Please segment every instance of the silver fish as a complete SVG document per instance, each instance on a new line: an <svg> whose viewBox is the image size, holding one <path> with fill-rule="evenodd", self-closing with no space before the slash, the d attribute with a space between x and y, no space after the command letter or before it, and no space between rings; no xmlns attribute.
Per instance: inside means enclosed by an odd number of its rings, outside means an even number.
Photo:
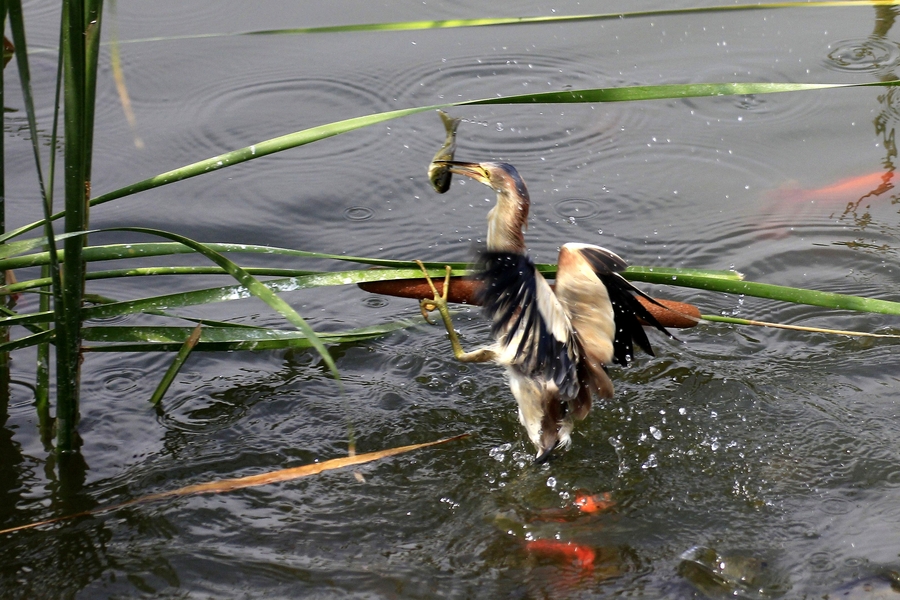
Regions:
<svg viewBox="0 0 900 600"><path fill-rule="evenodd" d="M456 131L461 119L457 118L453 118L443 111L439 110L438 111L446 130L446 138L444 144L435 155L428 168L428 176L432 186L437 192L442 194L449 190L452 178L452 174L446 164L435 164L439 161L453 161L456 148Z"/></svg>

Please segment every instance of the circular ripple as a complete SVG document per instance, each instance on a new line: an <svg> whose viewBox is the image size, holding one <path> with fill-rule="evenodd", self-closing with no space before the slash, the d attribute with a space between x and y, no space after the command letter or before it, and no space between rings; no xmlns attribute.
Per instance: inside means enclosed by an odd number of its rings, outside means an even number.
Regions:
<svg viewBox="0 0 900 600"><path fill-rule="evenodd" d="M896 487L900 486L900 465L894 468L884 476L884 480L887 485L891 487Z"/></svg>
<svg viewBox="0 0 900 600"><path fill-rule="evenodd" d="M809 561L809 566L811 571L820 573L834 570L836 567L835 561L832 553L825 551L821 551L810 554Z"/></svg>
<svg viewBox="0 0 900 600"><path fill-rule="evenodd" d="M820 508L824 513L832 515L840 515L849 513L853 508L853 504L848 500L841 498L827 498L820 503Z"/></svg>
<svg viewBox="0 0 900 600"><path fill-rule="evenodd" d="M785 535L790 538L801 538L814 539L820 536L816 528L813 524L802 522L795 522L789 524L782 530Z"/></svg>
<svg viewBox="0 0 900 600"><path fill-rule="evenodd" d="M363 221L371 219L375 214L373 209L362 206L357 206L353 207L349 207L343 211L344 218L351 221Z"/></svg>
<svg viewBox="0 0 900 600"><path fill-rule="evenodd" d="M26 381L10 380L10 387L9 410L11 414L15 412L19 409L23 409L32 412L35 399L35 385Z"/></svg>
<svg viewBox="0 0 900 600"><path fill-rule="evenodd" d="M847 72L873 72L892 69L900 65L900 46L884 38L875 37L862 39L841 41L834 44L834 49L829 52L823 66L833 70Z"/></svg>
<svg viewBox="0 0 900 600"><path fill-rule="evenodd" d="M864 558L858 557L848 557L843 560L844 566L851 567L857 567L865 564L866 562Z"/></svg>
<svg viewBox="0 0 900 600"><path fill-rule="evenodd" d="M519 166L526 166L520 157L547 157L554 153L555 163L574 161L585 148L614 147L613 135L617 130L639 128L648 120L645 112L620 106L579 104L575 105L543 105L536 109L517 106L470 106L453 108L450 113L465 120L459 130L457 159L462 160L509 160ZM411 65L391 82L392 89L408 91L397 99L401 106L482 98L519 93L543 92L622 85L622 81L612 80L595 56L547 55L536 56L524 53L489 57L472 55L455 57L439 64L429 63ZM430 157L443 141L442 128L436 123L433 133L423 137L422 152Z"/></svg>
<svg viewBox="0 0 900 600"><path fill-rule="evenodd" d="M568 198L557 202L554 206L554 211L561 216L570 219L586 219L594 217L600 213L600 209L597 201L584 198Z"/></svg>
<svg viewBox="0 0 900 600"><path fill-rule="evenodd" d="M820 94L808 93L796 94L749 94L729 96L690 98L678 101L690 107L692 116L706 117L710 124L733 122L745 125L759 121L771 124L785 122L795 123L799 120L811 119L813 115L829 113L833 106ZM760 56L751 54L742 58L746 68L734 68L716 63L709 69L699 72L691 83L746 81L769 83L795 80L796 76L779 71L763 75L756 72Z"/></svg>
<svg viewBox="0 0 900 600"><path fill-rule="evenodd" d="M210 432L225 429L234 425L245 415L247 409L245 405L233 403L221 398L191 394L185 394L169 400L166 412L160 419L161 424L169 429L187 432Z"/></svg>
<svg viewBox="0 0 900 600"><path fill-rule="evenodd" d="M388 299L380 296L370 296L362 299L362 303L367 307L372 308L382 308L388 305L389 303Z"/></svg>
<svg viewBox="0 0 900 600"><path fill-rule="evenodd" d="M172 94L146 87L135 102L135 112L157 113L172 125L168 131L181 131L175 139L167 138L164 142L173 149L191 156L209 156L244 147L279 136L355 116L386 111L393 107L391 102L379 92L385 83L365 73L346 73L339 79L323 76L297 77L286 67L268 71L241 71L226 77L208 77L203 66L215 73L215 66L201 64L193 66L191 73L196 80L182 87L183 92L176 96L178 109L174 111ZM345 161L358 152L377 155L386 135L383 127L367 127L348 134L312 144L305 148L303 160L332 159L338 157ZM160 76L154 65L141 64L133 78L152 81ZM271 159L297 161L295 153L273 155Z"/></svg>
<svg viewBox="0 0 900 600"><path fill-rule="evenodd" d="M112 374L103 381L103 387L109 392L115 395L123 394L135 391L139 387L137 377L131 372L126 372L122 372Z"/></svg>
<svg viewBox="0 0 900 600"><path fill-rule="evenodd" d="M124 364L118 362L114 364L107 364L95 369L87 369L91 376L84 383L85 394L98 400L117 401L138 396L147 392L151 385L151 377L147 374L152 372L152 368L147 368L133 364Z"/></svg>

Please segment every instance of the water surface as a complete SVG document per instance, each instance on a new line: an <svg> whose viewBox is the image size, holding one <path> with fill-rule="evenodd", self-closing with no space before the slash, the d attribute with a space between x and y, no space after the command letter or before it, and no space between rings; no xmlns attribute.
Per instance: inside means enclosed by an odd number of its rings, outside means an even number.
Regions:
<svg viewBox="0 0 900 600"><path fill-rule="evenodd" d="M315 354L304 352L194 354L157 413L146 402L171 357L88 355L84 364L83 481L61 483L37 433L30 388L33 361L27 351L16 356L10 417L0 435L0 526L13 526L216 478L246 475L345 455L351 426L362 452L472 432L468 440L362 467L365 484L343 471L283 484L131 508L0 538L0 587L5 597L365 597L370 598L595 597L685 598L700 594L678 570L683 554L696 547L710 548L739 564L765 565L746 597L817 598L898 566L900 517L896 343L710 324L678 333L679 343L653 336L657 355L611 371L618 394L577 427L572 450L536 468L500 368L455 363L440 328L420 327L332 350L344 380L343 395ZM608 246L633 264L739 270L752 280L899 300L900 221L892 188L875 194L881 175L894 173L896 108L893 90L869 88L796 94L595 105L469 107L460 111L458 159L511 161L527 181L533 201L528 243L537 261L553 261L560 243L578 241ZM873 7L668 16L565 24L403 32L217 37L122 44L123 67L144 148L137 148L118 101L104 49L98 99L94 189L99 193L232 149L323 123L395 108L534 91L663 83L726 81L862 82L895 76L900 33L880 27ZM437 115L423 114L357 131L102 206L91 214L93 226L139 225L162 228L205 241L229 241L401 259L465 260L484 233L491 192L472 182L455 181L448 195L435 196L424 174L444 136ZM372 5L271 2L249 9L245 3L118 3L122 40L318 25L485 16L481 3ZM696 303L704 312L843 329L895 331L895 317L841 313L683 289L647 286L654 294ZM353 287L286 294L287 299L320 330L347 329L417 315L414 300L374 299ZM40 216L21 99L7 95L8 223L16 227ZM185 280L162 278L92 284L91 292L122 298L187 289ZM256 300L241 300L181 314L268 324L281 322ZM624 10L632 4L550 6L534 2L493 4L490 16ZM29 2L29 42L42 49L55 46L58 14L44 3ZM595 552L592 569L526 548L537 537L572 541ZM55 62L49 53L32 55L39 111L49 132ZM601 514L547 518L570 506L577 491L610 492L615 506ZM456 321L467 349L487 342L489 330L477 312L462 311ZM283 259L274 266L307 266Z"/></svg>

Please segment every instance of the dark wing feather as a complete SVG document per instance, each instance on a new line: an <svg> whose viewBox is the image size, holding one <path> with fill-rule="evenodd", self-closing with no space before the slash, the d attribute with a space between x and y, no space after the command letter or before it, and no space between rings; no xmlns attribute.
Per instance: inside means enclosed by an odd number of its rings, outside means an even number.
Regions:
<svg viewBox="0 0 900 600"><path fill-rule="evenodd" d="M626 263L615 254L602 248L589 246L579 249L606 288L614 311L615 333L613 345L614 353L614 362L625 367L633 356L635 343L649 355L654 356L652 348L640 321L653 326L670 338L675 339L643 305L636 297L640 296L661 307L662 305L624 279L619 273L627 267Z"/></svg>
<svg viewBox="0 0 900 600"><path fill-rule="evenodd" d="M539 275L529 257L516 253L494 252L485 251L481 254L479 264L481 285L478 299L483 306L484 313L492 322L492 335L502 347L508 347L519 337L514 353L514 366L524 374L530 376L540 376L555 383L564 397L575 397L578 392L577 358L578 350L569 325L563 340L554 335L548 319L553 318L568 320L555 297L543 299L551 302L543 302L544 310L559 311L553 315L543 315L538 301Z"/></svg>

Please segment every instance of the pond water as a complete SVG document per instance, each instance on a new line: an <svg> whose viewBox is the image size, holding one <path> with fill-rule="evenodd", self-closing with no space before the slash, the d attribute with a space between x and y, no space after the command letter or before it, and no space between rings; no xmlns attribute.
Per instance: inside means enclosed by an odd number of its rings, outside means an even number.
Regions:
<svg viewBox="0 0 900 600"><path fill-rule="evenodd" d="M656 354L612 371L618 397L600 405L576 429L573 447L547 464L535 467L501 368L455 363L441 327L410 328L374 341L332 348L343 379L343 394L314 352L194 353L157 412L146 403L172 356L90 354L83 365L83 476L60 479L40 440L32 401L33 353L14 356L14 395L0 441L0 527L10 527L213 479L247 475L346 455L350 427L361 453L469 432L470 439L362 466L363 484L345 470L282 484L139 506L0 537L0 588L4 597L146 598L281 597L451 598L737 597L900 597L878 577L900 566L900 438L895 342L710 324L678 332L679 343L652 334ZM179 166L289 132L372 112L503 94L645 84L731 81L862 82L897 77L900 33L873 7L707 13L553 24L421 31L184 38L178 36L338 24L635 10L632 3L481 3L117 2L120 39L166 38L121 45L123 68L137 123L133 133L122 114L105 47L101 59L93 189L100 194ZM561 242L578 241L606 246L636 265L739 270L752 280L900 301L898 198L889 186L896 158L894 89L859 88L775 95L588 105L473 106L460 109L458 160L500 160L514 163L529 185L533 202L527 241L537 262L552 262ZM91 212L92 227L139 225L175 231L202 241L227 241L386 258L463 261L482 237L493 196L487 188L458 178L444 197L433 194L424 171L444 137L438 115L423 112L104 205ZM655 295L695 303L703 312L842 329L895 332L897 317L829 311L672 287L642 286ZM418 315L415 301L373 296L348 286L284 295L320 331L349 329ZM8 226L29 223L40 214L21 97L9 91L6 102ZM25 7L31 55L42 132L50 129L58 16L54 3L31 1ZM273 325L282 321L256 300L179 311L189 316ZM90 291L119 299L189 288L184 279L137 279L90 285ZM474 309L455 317L467 349L487 342L489 329ZM613 506L592 515L571 508L577 493L608 494ZM240 264L335 269L346 265L249 258ZM539 538L570 542L590 560L528 545ZM107 235L92 241L146 241L131 234ZM691 2L646 3L640 9L699 5ZM6 89L17 90L11 65Z"/></svg>

